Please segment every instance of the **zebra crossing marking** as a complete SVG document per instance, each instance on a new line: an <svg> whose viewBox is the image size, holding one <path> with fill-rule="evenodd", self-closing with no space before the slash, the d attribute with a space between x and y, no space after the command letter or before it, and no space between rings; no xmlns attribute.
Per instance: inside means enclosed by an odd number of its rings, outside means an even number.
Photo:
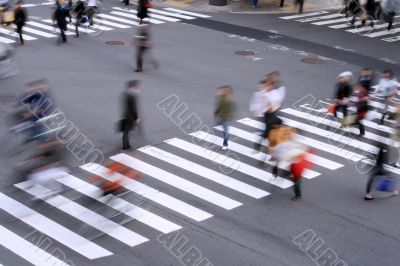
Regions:
<svg viewBox="0 0 400 266"><path fill-rule="evenodd" d="M329 12L325 11L316 11L318 12L306 13L295 15L280 17L280 19L284 19L286 20L300 18L312 16L324 14L326 14Z"/></svg>
<svg viewBox="0 0 400 266"><path fill-rule="evenodd" d="M148 239L112 221L93 211L88 209L73 201L63 196L59 195L49 198L45 195L52 191L38 184L32 186L28 181L14 185L18 188L37 198L44 200L47 203L73 217L100 231L125 244L131 247L141 244L148 241Z"/></svg>
<svg viewBox="0 0 400 266"><path fill-rule="evenodd" d="M139 151L179 167L187 171L189 171L219 184L257 199L270 195L270 193L232 178L219 172L215 171L173 154L152 146L147 146L139 149Z"/></svg>
<svg viewBox="0 0 400 266"><path fill-rule="evenodd" d="M105 204L114 209L120 210L121 205L125 207L122 209L128 209L124 214L163 233L169 233L181 229L181 226L178 225L167 220L140 207L130 203L122 198L114 198L113 201L114 203L100 199L99 198L103 191L95 186L84 181L78 178L71 175L68 175L57 180L59 182L66 186L79 192L89 197L97 200Z"/></svg>
<svg viewBox="0 0 400 266"><path fill-rule="evenodd" d="M274 178L271 173L265 171L253 166L244 163L237 160L204 148L181 139L174 138L164 142L167 143L178 148L185 150L201 157L215 162L219 164L257 179L276 186L285 189L292 186L293 182L289 180L282 178Z"/></svg>
<svg viewBox="0 0 400 266"><path fill-rule="evenodd" d="M150 187L149 186L132 179L127 180L127 177L117 173L112 177L109 176L109 170L103 166L96 164L89 164L81 166L81 168L87 171L97 175L110 181L114 181L116 179L124 178L126 181L122 185L126 189L142 196L165 207L183 215L192 219L198 222L205 220L213 216L213 215L209 213L199 209L169 195L160 191Z"/></svg>
<svg viewBox="0 0 400 266"><path fill-rule="evenodd" d="M11 215L17 218L23 222L57 241L87 258L92 260L112 255L113 253L84 238L72 231L64 227L32 209L0 192L0 208Z"/></svg>
<svg viewBox="0 0 400 266"><path fill-rule="evenodd" d="M344 29L344 31L351 33L366 33L361 36L372 38L382 37L386 35L392 35L400 32L400 28L392 28L390 31L386 29L388 27L388 23L382 22L384 21L374 20L374 25L372 28L371 24L366 23L365 26L361 27L362 23L360 19L356 17L356 21L355 25L351 25L350 22L353 18L348 18L343 14L338 13L332 14L327 14L322 16L317 12L310 12L312 13L307 13L302 16L297 15L293 16L288 16L278 17L281 19L288 20L292 20L298 22L305 23L309 23L313 25L322 26L326 26L333 29ZM400 41L400 36L393 36L380 39L383 41L389 42L393 42ZM395 27L400 24L394 21L393 26ZM350 29L345 28L355 27ZM376 31L380 29L383 30Z"/></svg>
<svg viewBox="0 0 400 266"><path fill-rule="evenodd" d="M11 231L0 225L0 245L11 251L28 262L36 266L52 266L56 265L61 266L66 266L70 265L60 260L52 255L41 249L35 246L30 242L19 236Z"/></svg>
<svg viewBox="0 0 400 266"><path fill-rule="evenodd" d="M238 202L220 194L187 180L177 176L164 170L130 156L122 153L111 157L109 157L113 160L126 165L141 172L169 185L170 185L201 199L209 202L220 207L225 209L230 210L242 205L242 203Z"/></svg>
<svg viewBox="0 0 400 266"><path fill-rule="evenodd" d="M173 12L180 14L183 14L195 17L204 18L209 18L212 16L196 13L174 8L162 8L165 10Z"/></svg>
<svg viewBox="0 0 400 266"><path fill-rule="evenodd" d="M159 19L160 21L164 20L170 22L177 22L181 21L180 19L167 17L167 16L158 15L153 13L152 12L149 16L149 18L152 18ZM113 7L113 9L118 10L122 12L126 12L131 13L136 15L138 11L130 9L125 9L118 7Z"/></svg>

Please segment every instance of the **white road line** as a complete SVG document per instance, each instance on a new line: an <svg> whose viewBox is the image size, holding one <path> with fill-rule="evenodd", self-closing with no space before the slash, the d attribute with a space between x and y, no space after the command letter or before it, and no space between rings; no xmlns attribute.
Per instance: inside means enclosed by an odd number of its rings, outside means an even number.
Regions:
<svg viewBox="0 0 400 266"><path fill-rule="evenodd" d="M390 127L382 125L378 125L377 123L369 121L370 120L364 119L363 122L364 125L371 128L386 132L391 134L395 133L395 130ZM326 115L324 111L318 110L308 107L303 106L302 108L306 109ZM342 112L338 112L340 111L337 112L338 118L343 118L343 116ZM353 108L351 107L347 110L356 111L356 108Z"/></svg>
<svg viewBox="0 0 400 266"><path fill-rule="evenodd" d="M188 160L152 146L148 146L138 149L142 152L159 159L198 175L224 186L247 195L254 198L258 199L269 195L270 193L257 188L223 174L200 165Z"/></svg>
<svg viewBox="0 0 400 266"><path fill-rule="evenodd" d="M48 30L52 32L56 31L58 33L61 31L57 28L52 26L47 25L32 21L27 21L26 24L40 28ZM75 33L68 31L66 31L65 34L68 35L75 35Z"/></svg>
<svg viewBox="0 0 400 266"><path fill-rule="evenodd" d="M391 31L385 30L381 31L367 34L362 35L365 36L372 38L379 37L381 36L394 34L400 32L400 28L396 28L394 29L389 30Z"/></svg>
<svg viewBox="0 0 400 266"><path fill-rule="evenodd" d="M343 15L341 14L329 14L331 15L320 16L311 18L296 20L296 21L304 23L307 22L312 22L320 20L329 19L331 19L341 17L342 19Z"/></svg>
<svg viewBox="0 0 400 266"><path fill-rule="evenodd" d="M286 20L300 18L314 16L329 13L326 11L319 11L317 12L307 13L303 14L293 15L289 16L279 17L280 19L284 19Z"/></svg>
<svg viewBox="0 0 400 266"><path fill-rule="evenodd" d="M49 38L57 37L56 35L52 34L42 31L41 31L28 27L25 26L23 29L24 32L28 32L34 34L44 37Z"/></svg>
<svg viewBox="0 0 400 266"><path fill-rule="evenodd" d="M13 31L7 30L0 27L0 33L1 33L11 36L15 38L19 38L19 34ZM23 38L26 40L36 40L37 38L24 34L23 33Z"/></svg>
<svg viewBox="0 0 400 266"><path fill-rule="evenodd" d="M220 194L173 174L154 166L137 159L126 154L121 153L117 155L110 157L111 159L128 166L154 178L160 181L172 186L201 199L207 201L220 207L225 209L230 210L242 205L242 203L238 202Z"/></svg>
<svg viewBox="0 0 400 266"><path fill-rule="evenodd" d="M44 200L47 203L73 217L100 231L121 242L131 247L141 244L148 241L148 239L108 219L93 211L88 209L69 199L63 196L59 195L50 198L46 198L46 195L51 191L43 186L37 185L32 186L29 182L21 182L23 183L15 184L15 186L37 198Z"/></svg>
<svg viewBox="0 0 400 266"><path fill-rule="evenodd" d="M78 29L80 32L89 33L93 33L96 31L91 30L86 28L78 27ZM75 31L75 26L70 24L67 24L67 28L72 30ZM43 22L52 23L52 20L48 19L46 20L42 20Z"/></svg>
<svg viewBox="0 0 400 266"><path fill-rule="evenodd" d="M345 22L349 20L346 18L340 18L342 19L338 19L323 21L311 23L314 25L326 25L331 24Z"/></svg>
<svg viewBox="0 0 400 266"><path fill-rule="evenodd" d="M381 40L388 42L395 42L400 40L400 36L396 36L392 37L383 39Z"/></svg>
<svg viewBox="0 0 400 266"><path fill-rule="evenodd" d="M208 18L212 16L197 13L193 12L185 11L180 9L172 8L162 8L165 10L178 13L179 14L185 14L191 16L203 18Z"/></svg>
<svg viewBox="0 0 400 266"><path fill-rule="evenodd" d="M183 140L175 138L165 141L165 142L173 146L184 150L192 153L201 157L215 162L216 163L240 172L253 177L253 178L272 184L281 188L285 189L293 185L293 182L282 178L274 178L271 173L262 170L253 166L246 164L227 156L215 152Z"/></svg>
<svg viewBox="0 0 400 266"><path fill-rule="evenodd" d="M369 31L375 31L375 29L387 28L388 27L388 23L383 23L385 24L375 24L373 28L369 27L364 27L358 28L347 30L346 30L347 32L356 33L364 32ZM397 25L399 23L393 23L393 25Z"/></svg>
<svg viewBox="0 0 400 266"><path fill-rule="evenodd" d="M0 36L0 42L8 44L15 43L16 41L15 40L11 40Z"/></svg>
<svg viewBox="0 0 400 266"><path fill-rule="evenodd" d="M131 27L129 26L118 23L111 22L107 20L103 19L99 19L95 18L94 19L95 22L100 24L101 26L102 24L114 27L126 29ZM96 24L95 25L96 27Z"/></svg>
<svg viewBox="0 0 400 266"><path fill-rule="evenodd" d="M34 245L30 242L19 236L11 231L0 225L0 245L11 251L25 260L30 263L36 266L55 266L53 265L62 266L66 266L71 265L62 261L50 254L45 251Z"/></svg>
<svg viewBox="0 0 400 266"><path fill-rule="evenodd" d="M109 176L109 169L97 164L89 164L81 166L81 168L108 180L113 181L120 178L125 178L126 181L123 185L125 188L131 191L155 202L167 208L179 213L196 221L202 221L209 218L214 216L210 214L164 193L150 187L137 181L127 178L122 175L117 173L112 176Z"/></svg>
<svg viewBox="0 0 400 266"><path fill-rule="evenodd" d="M150 8L149 11L153 13L157 13L159 14L166 15L179 18L189 20L196 19L195 17L179 14L163 11L156 9Z"/></svg>
<svg viewBox="0 0 400 266"><path fill-rule="evenodd" d="M94 25L91 27L94 29L105 31L108 31L113 30L115 29L107 27L103 25L102 25L101 21L102 22L104 20L98 19L95 21L100 21L100 23L97 24L95 22ZM76 23L76 19L73 18L71 19L73 23ZM87 29L88 28L84 28L78 27L79 30L83 29ZM73 25L74 31L75 29L75 25Z"/></svg>
<svg viewBox="0 0 400 266"><path fill-rule="evenodd" d="M99 17L102 17L108 19L113 20L124 23L131 25L138 26L139 24L138 22L125 19L114 16L109 15L105 14L98 14Z"/></svg>
<svg viewBox="0 0 400 266"><path fill-rule="evenodd" d="M84 238L70 230L58 224L39 213L18 202L0 192L0 209L2 209L11 215L19 219L30 226L52 238L71 249L91 260L112 255L113 253Z"/></svg>
<svg viewBox="0 0 400 266"><path fill-rule="evenodd" d="M284 123L288 125L308 132L314 134L319 135L326 138L327 141L332 140L342 143L346 145L354 147L372 154L377 154L379 150L378 148L374 146L367 143L362 142L354 138L348 137L343 134L339 134L326 130L296 121L288 118L280 117L284 122Z"/></svg>
<svg viewBox="0 0 400 266"><path fill-rule="evenodd" d="M352 27L350 23L350 21L347 22L349 23L344 23L336 25L332 25L328 27L330 28L337 29L339 29L345 28ZM359 27L361 24L361 22L359 21L357 21L354 26L357 27Z"/></svg>
<svg viewBox="0 0 400 266"><path fill-rule="evenodd" d="M102 190L93 185L71 175L68 175L64 177L57 180L59 182L87 196L97 200L117 210L125 209L124 214L163 233L169 233L181 229L181 226L171 222L142 208L138 206L136 206L121 198L117 198L113 199L113 202L106 202L99 197L99 195L102 195Z"/></svg>
<svg viewBox="0 0 400 266"><path fill-rule="evenodd" d="M308 156L308 160L315 164L326 168L331 170L335 170L344 166L344 165L333 161L313 154L309 154ZM231 134L242 138L254 143L260 143L261 139L262 139L260 136L232 126L229 126L229 134ZM221 127L215 127L215 129L219 130L223 130L222 129Z"/></svg>
<svg viewBox="0 0 400 266"><path fill-rule="evenodd" d="M332 145L326 142L323 142L303 136L296 134L296 140L306 145L332 154L346 159L355 162L360 161L366 159L366 157L345 149L341 148L342 147ZM264 124L258 121L248 118L243 119L236 121L248 126L259 129L259 130L263 130L265 126Z"/></svg>
<svg viewBox="0 0 400 266"><path fill-rule="evenodd" d="M257 152L253 149L234 142L229 140L229 150L257 160L271 164L268 160L271 158L269 155L262 152ZM193 136L201 140L206 141L215 145L221 144L223 142L223 138L218 137L205 132L200 131L190 134ZM304 178L311 179L321 175L321 174L310 169L306 169L303 174ZM278 167L283 169L288 170L290 165L285 162L281 162Z"/></svg>
<svg viewBox="0 0 400 266"><path fill-rule="evenodd" d="M150 13L149 17L163 20L170 22L177 22L181 21L180 19L172 18L160 15L155 15L157 14ZM128 10L121 8L117 7L113 7L113 9L118 10L123 12L127 12L132 13L136 15L137 13L137 11L132 9Z"/></svg>
<svg viewBox="0 0 400 266"><path fill-rule="evenodd" d="M138 20L139 20L136 15L135 15L131 13L126 13L118 11L112 11L111 14L118 15L124 17L133 19ZM161 24L165 23L165 22L158 20L150 18L147 18L149 19L145 19L147 20L151 23L156 24Z"/></svg>
<svg viewBox="0 0 400 266"><path fill-rule="evenodd" d="M345 132L350 132L355 134L359 133L359 130L355 128L351 128L351 127L346 130L340 129L341 123L328 119L325 117L321 117L313 115L309 113L296 110L290 108L286 108L286 109L281 110L281 112L295 116L307 120L312 121L312 123L317 123L317 124L330 126L336 128L338 130ZM393 141L391 139L366 131L364 137L368 139L383 143L389 145L393 145Z"/></svg>

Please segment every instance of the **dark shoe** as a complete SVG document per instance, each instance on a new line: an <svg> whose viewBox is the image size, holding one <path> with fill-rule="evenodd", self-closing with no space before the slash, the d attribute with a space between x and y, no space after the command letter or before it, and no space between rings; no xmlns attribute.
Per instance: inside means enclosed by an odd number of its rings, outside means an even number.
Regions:
<svg viewBox="0 0 400 266"><path fill-rule="evenodd" d="M364 200L369 201L375 199L372 197L364 197Z"/></svg>
<svg viewBox="0 0 400 266"><path fill-rule="evenodd" d="M143 72L143 70L141 69L137 69L133 72Z"/></svg>
<svg viewBox="0 0 400 266"><path fill-rule="evenodd" d="M293 201L299 201L301 198L302 197L296 196L295 196L290 199Z"/></svg>
<svg viewBox="0 0 400 266"><path fill-rule="evenodd" d="M121 149L126 150L131 149L131 146L123 146L123 148Z"/></svg>

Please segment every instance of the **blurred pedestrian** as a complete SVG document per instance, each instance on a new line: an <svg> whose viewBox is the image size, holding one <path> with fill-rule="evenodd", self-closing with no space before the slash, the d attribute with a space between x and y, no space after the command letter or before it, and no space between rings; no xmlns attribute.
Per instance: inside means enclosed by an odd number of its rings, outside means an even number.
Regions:
<svg viewBox="0 0 400 266"><path fill-rule="evenodd" d="M299 8L299 14L302 14L303 12L304 4L304 0L295 0L295 3L293 3L297 6L298 4Z"/></svg>
<svg viewBox="0 0 400 266"><path fill-rule="evenodd" d="M357 114L355 124L358 125L359 129L359 136L361 137L365 135L365 129L363 124L363 120L364 120L367 114L368 110L368 102L369 98L368 94L368 90L366 86L362 84L358 84L356 87L357 101L356 106L357 110Z"/></svg>
<svg viewBox="0 0 400 266"><path fill-rule="evenodd" d="M216 107L214 113L216 120L218 125L222 125L223 129L223 141L222 150L228 150L229 128L229 123L233 118L235 110L235 104L231 98L232 88L228 85L220 86L218 94Z"/></svg>
<svg viewBox="0 0 400 266"><path fill-rule="evenodd" d="M359 79L359 83L363 85L363 86L367 88L368 93L371 93L373 89L372 86L374 83L374 71L370 68L365 68L361 71Z"/></svg>
<svg viewBox="0 0 400 266"><path fill-rule="evenodd" d="M251 7L253 8L257 8L258 4L258 0L251 0Z"/></svg>
<svg viewBox="0 0 400 266"><path fill-rule="evenodd" d="M383 112L380 122L381 125L383 125L385 116L386 116L389 104L392 100L397 94L397 88L400 86L391 70L384 70L382 73L382 77L379 82L376 91L377 96L383 97L385 102L385 106Z"/></svg>
<svg viewBox="0 0 400 266"><path fill-rule="evenodd" d="M140 24L142 24L144 19L148 17L148 9L150 6L149 1L147 0L140 0L138 1L137 16L140 20Z"/></svg>
<svg viewBox="0 0 400 266"><path fill-rule="evenodd" d="M65 31L67 31L67 17L71 18L70 17L69 10L67 4L65 4L65 0L58 0L58 4L56 8L54 13L53 20L57 26L60 32L60 38L57 43L62 43L60 42L66 43L67 41L66 34L65 36Z"/></svg>
<svg viewBox="0 0 400 266"><path fill-rule="evenodd" d="M349 71L345 71L338 75L338 81L336 85L336 93L335 97L336 101L336 107L334 112L334 116L337 117L337 110L341 108L343 115L344 119L347 115L347 109L350 102L350 100L349 99L352 93L352 89L351 82L350 84L353 74Z"/></svg>
<svg viewBox="0 0 400 266"><path fill-rule="evenodd" d="M374 198L371 193L373 188L373 185L377 183L375 182L380 180L378 179L383 177L391 179L388 172L384 168L384 164L386 164L388 160L388 149L387 145L383 144L380 144L379 149L374 167L371 169L370 173L371 173L368 179L366 189L366 193L364 197L365 201L373 200ZM393 195L398 195L398 192L395 188L392 192Z"/></svg>
<svg viewBox="0 0 400 266"><path fill-rule="evenodd" d="M87 9L86 13L88 17L89 23L89 27L92 27L94 24L94 16L97 12L97 0L88 0L87 5Z"/></svg>
<svg viewBox="0 0 400 266"><path fill-rule="evenodd" d="M74 11L75 17L75 38L78 38L79 36L79 31L78 29L84 18L86 8L84 2L81 0L77 0L77 1L73 7L72 8L73 13Z"/></svg>
<svg viewBox="0 0 400 266"><path fill-rule="evenodd" d="M135 80L127 82L125 91L123 94L122 104L123 106L123 112L120 127L123 133L122 140L122 148L125 150L131 148L130 143L130 133L134 128L140 121L138 111L138 103L139 99L138 99L140 91L139 88L139 81Z"/></svg>
<svg viewBox="0 0 400 266"><path fill-rule="evenodd" d="M15 19L14 23L16 24L16 31L19 35L20 41L19 45L24 45L23 32L23 26L24 26L27 19L27 13L24 7L22 6L23 2L21 1L17 1L16 3L16 7L14 11L14 15Z"/></svg>
<svg viewBox="0 0 400 266"><path fill-rule="evenodd" d="M264 131L262 135L262 140L265 140L268 136L269 132L272 128L275 121L277 121L276 113L281 106L285 98L286 94L286 88L281 85L280 74L276 71L275 71L268 74L266 78L265 88L265 92L263 97L264 101L263 107L265 108L263 117L265 125ZM261 147L261 143L257 143L255 146L256 150L260 151Z"/></svg>
<svg viewBox="0 0 400 266"><path fill-rule="evenodd" d="M146 53L155 69L159 68L158 67L158 63L154 58L153 56L150 57L151 40L150 35L150 24L146 22L144 22L138 27L137 34L135 37L135 41L137 49L136 56L136 68L135 72L142 72L143 70L144 55Z"/></svg>
<svg viewBox="0 0 400 266"><path fill-rule="evenodd" d="M123 2L126 8L128 6L130 1L128 0L123 0Z"/></svg>
<svg viewBox="0 0 400 266"><path fill-rule="evenodd" d="M257 89L253 94L249 104L249 109L251 113L254 117L262 117L264 113L266 107L263 105L265 105L265 101L264 97L266 92L265 87L266 80L263 80L259 82Z"/></svg>
<svg viewBox="0 0 400 266"><path fill-rule="evenodd" d="M400 168L400 104L399 102L396 106L396 111L391 115L394 116L395 122L395 127L391 137L392 137L392 142L393 140L392 146L396 147L398 152L398 158L397 162L392 165L395 167Z"/></svg>

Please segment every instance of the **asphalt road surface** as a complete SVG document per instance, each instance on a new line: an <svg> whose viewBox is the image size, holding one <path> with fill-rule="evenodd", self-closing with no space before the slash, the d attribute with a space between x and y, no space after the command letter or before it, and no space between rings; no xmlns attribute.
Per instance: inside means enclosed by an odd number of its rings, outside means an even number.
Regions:
<svg viewBox="0 0 400 266"><path fill-rule="evenodd" d="M379 33L383 28L354 31L334 10L295 18L293 14L260 15L215 13L187 13L155 6L151 30L154 45L149 54L160 63L156 70L146 60L144 73L134 73L134 48L131 43L137 29L134 11L124 10L120 2L114 0L102 6L103 22L101 27L76 39L69 35L67 44L56 45L57 34L49 23L50 5L42 5L36 0L28 10L31 17L25 33L31 37L24 47L18 47L14 60L19 65L19 74L0 82L1 136L7 133L6 112L10 107L9 99L19 94L27 82L41 78L48 79L58 107L75 128L107 158L123 162L145 174L141 179L125 185L124 204L131 206L124 214L109 219L106 213L112 208L90 200L97 188L86 183L88 175L95 173L101 175L103 168L86 165L69 153L70 174L60 181L68 192L62 198L31 201L41 193L22 185L14 174L18 157L3 156L0 165L0 265L108 265L161 266L196 265L200 266L345 265L398 265L400 241L398 197L378 196L375 201L365 202L363 196L368 175L363 158L373 156L379 143L387 141L395 125L389 121L379 128L376 119L366 123L367 135L361 139L356 138L359 129L343 130L333 118L324 116L325 108L331 100L337 73L347 70L357 73L364 67L371 67L378 71L389 68L400 74L400 62L397 26L391 34ZM292 183L284 178L272 179L269 165L259 165L265 158L263 154L254 154L253 149L262 125L248 113L248 102L258 83L266 73L278 70L287 89L287 98L279 114L285 122L299 129L302 141L316 149L315 166L303 180L303 200L292 203ZM121 135L114 130L121 113L120 98L125 82L134 79L140 80L142 132L133 134L133 152L121 151ZM210 136L200 132L215 126L213 112L217 88L225 84L232 85L237 106L228 152L220 151L222 133L217 127ZM371 103L379 113L383 105L380 99L373 97ZM397 161L397 152L393 148L389 162ZM122 41L124 45L108 45L107 41ZM305 58L318 59L312 64L303 63ZM118 225L120 216L129 222ZM0 33L3 38L14 41L9 35ZM84 229L91 230L91 237L86 237ZM400 170L389 168L395 177Z"/></svg>

